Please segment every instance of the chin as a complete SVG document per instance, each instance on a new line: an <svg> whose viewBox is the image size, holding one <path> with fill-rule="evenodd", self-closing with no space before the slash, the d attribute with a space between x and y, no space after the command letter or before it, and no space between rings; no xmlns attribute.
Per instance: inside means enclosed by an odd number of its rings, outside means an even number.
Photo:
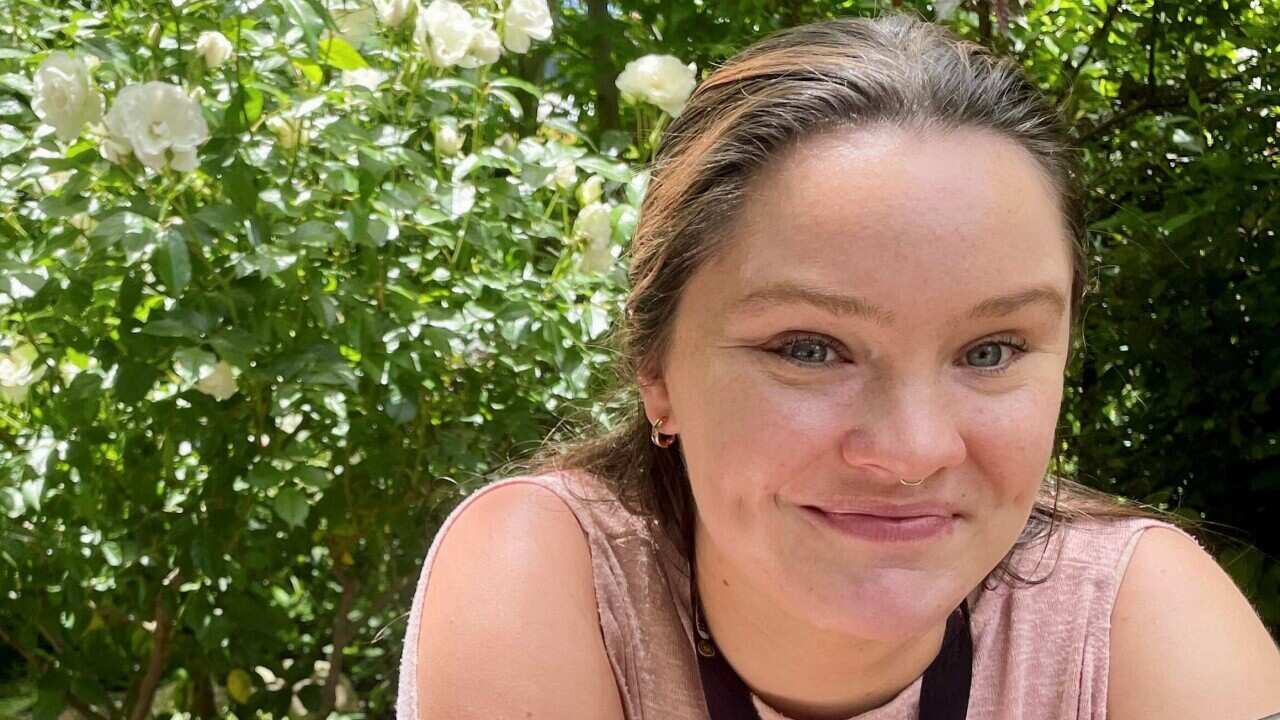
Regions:
<svg viewBox="0 0 1280 720"><path fill-rule="evenodd" d="M812 591L791 600L793 607L813 624L831 632L869 640L899 640L925 633L945 620L949 614L964 598L967 593L965 589L950 582L940 582L937 576L916 571L894 570L873 570L857 581L813 587ZM804 583L794 587L806 587Z"/></svg>

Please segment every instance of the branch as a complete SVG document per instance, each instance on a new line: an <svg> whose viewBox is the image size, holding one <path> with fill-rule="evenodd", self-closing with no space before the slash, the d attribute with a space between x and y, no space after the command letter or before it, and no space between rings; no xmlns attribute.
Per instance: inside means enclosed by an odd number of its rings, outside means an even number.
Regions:
<svg viewBox="0 0 1280 720"><path fill-rule="evenodd" d="M45 666L42 661L26 648L19 644L0 627L0 639L15 649L37 673L43 674Z"/></svg>
<svg viewBox="0 0 1280 720"><path fill-rule="evenodd" d="M342 592L334 620L332 649L329 658L329 669L322 692L320 705L316 717L323 718L328 717L333 711L336 705L338 685L343 667L343 651L356 634L349 617L350 612L354 605L359 583L340 568L334 567L342 588Z"/></svg>
<svg viewBox="0 0 1280 720"><path fill-rule="evenodd" d="M90 720L109 720L107 716L102 715L94 710L90 706L68 691L65 695L66 702L82 715Z"/></svg>
<svg viewBox="0 0 1280 720"><path fill-rule="evenodd" d="M1083 144L1138 115L1150 111L1171 110L1189 107L1188 94L1180 88L1174 88L1165 92L1148 95L1134 105L1117 112L1095 125L1082 130L1076 139L1078 143ZM1246 75L1242 73L1215 80L1195 90L1202 101L1212 102L1217 99L1215 94L1228 84L1245 79Z"/></svg>
<svg viewBox="0 0 1280 720"><path fill-rule="evenodd" d="M147 669L138 687L137 698L130 716L130 720L146 720L150 715L151 706L163 672L169 650L172 621L169 609L165 601L165 593L161 590L156 593L154 604L154 619L155 627L152 650Z"/></svg>
<svg viewBox="0 0 1280 720"><path fill-rule="evenodd" d="M1091 60L1098 46L1106 41L1111 27L1122 6L1121 0L1113 0L1102 23L1090 38L1087 49L1079 62L1075 64L1067 63L1064 73L1066 80L1066 87L1059 102L1064 102L1073 95L1076 81L1080 72Z"/></svg>
<svg viewBox="0 0 1280 720"><path fill-rule="evenodd" d="M619 102L619 92L614 82L616 75L611 61L612 54L609 30L611 23L607 0L588 0L587 5L589 23L592 27L591 48L593 56L594 74L599 127L601 131L620 129Z"/></svg>
<svg viewBox="0 0 1280 720"><path fill-rule="evenodd" d="M1149 93L1156 93L1155 58L1157 50L1160 20L1159 9L1157 4L1153 4L1152 10L1150 43L1148 47L1147 85Z"/></svg>
<svg viewBox="0 0 1280 720"><path fill-rule="evenodd" d="M979 25L979 32L983 45L991 48L992 38L991 7L991 0L977 0L976 5L976 11L978 15Z"/></svg>
<svg viewBox="0 0 1280 720"><path fill-rule="evenodd" d="M27 648L19 644L0 627L0 639L13 648L25 659L27 663L37 674L44 675L46 668L45 663ZM108 720L108 718L94 710L89 705L67 690L64 694L65 701L81 714L90 720Z"/></svg>

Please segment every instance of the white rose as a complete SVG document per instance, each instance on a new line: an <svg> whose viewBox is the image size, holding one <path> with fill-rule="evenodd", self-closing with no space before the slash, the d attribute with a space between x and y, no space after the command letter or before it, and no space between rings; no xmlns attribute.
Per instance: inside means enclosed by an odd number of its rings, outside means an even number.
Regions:
<svg viewBox="0 0 1280 720"><path fill-rule="evenodd" d="M374 31L378 15L373 7L363 7L355 9L335 9L330 13L339 31L339 36L353 46L360 46Z"/></svg>
<svg viewBox="0 0 1280 720"><path fill-rule="evenodd" d="M459 132L453 124L439 124L436 129L434 135L434 142L436 150L443 156L450 156L458 154L461 150L465 141L465 132Z"/></svg>
<svg viewBox="0 0 1280 720"><path fill-rule="evenodd" d="M342 82L345 87L359 86L364 87L371 91L376 91L379 86L386 80L387 75L381 71L371 68L361 68L363 69L348 70L343 72L342 77Z"/></svg>
<svg viewBox="0 0 1280 720"><path fill-rule="evenodd" d="M514 152L517 146L517 141L514 135L508 132L504 132L497 137L493 142L493 146L505 153L510 153Z"/></svg>
<svg viewBox="0 0 1280 720"><path fill-rule="evenodd" d="M220 66L232 58L233 54L233 47L230 41L222 33L215 31L206 31L199 34L196 44L196 52L201 56L208 67L213 68Z"/></svg>
<svg viewBox="0 0 1280 720"><path fill-rule="evenodd" d="M128 155L120 150L127 147L143 164L156 170L162 170L166 165L182 172L189 172L197 167L196 148L209 139L208 127L198 104L185 94L181 88L165 82L153 81L140 85L128 86L122 90L105 118L105 124L110 135L110 152L122 159Z"/></svg>
<svg viewBox="0 0 1280 720"><path fill-rule="evenodd" d="M647 55L628 63L616 80L616 86L624 95L654 104L674 117L680 113L696 85L696 66L692 63L685 65L676 57L669 55Z"/></svg>
<svg viewBox="0 0 1280 720"><path fill-rule="evenodd" d="M490 21L482 18L473 18L474 33L467 53L457 64L462 67L473 68L496 63L501 55L501 43Z"/></svg>
<svg viewBox="0 0 1280 720"><path fill-rule="evenodd" d="M611 245L607 242L597 242L593 241L587 245L579 260L579 270L585 273L596 274L608 271L615 262L611 252Z"/></svg>
<svg viewBox="0 0 1280 720"><path fill-rule="evenodd" d="M588 244L607 244L612 234L611 209L606 203L595 202L588 205L580 210L573 227L573 235L587 240Z"/></svg>
<svg viewBox="0 0 1280 720"><path fill-rule="evenodd" d="M0 396L12 403L19 403L25 401L31 387L42 378L46 370L44 366L35 367L34 362L39 356L34 347L24 342L8 353L0 353Z"/></svg>
<svg viewBox="0 0 1280 720"><path fill-rule="evenodd" d="M603 196L603 191L604 179L598 175L593 175L582 183L577 187L576 196L579 204L584 207L598 201Z"/></svg>
<svg viewBox="0 0 1280 720"><path fill-rule="evenodd" d="M577 181L577 177L576 166L574 160L570 158L566 158L557 163L553 178L556 186L563 190L568 190L574 187Z"/></svg>
<svg viewBox="0 0 1280 720"><path fill-rule="evenodd" d="M238 390L237 382L231 365L224 361L219 361L210 371L195 384L197 390L218 400L223 401L235 394Z"/></svg>
<svg viewBox="0 0 1280 720"><path fill-rule="evenodd" d="M552 29L552 20L546 0L511 0L505 12L504 21L503 43L508 50L518 53L525 53L530 49L530 39L545 40L550 37Z"/></svg>
<svg viewBox="0 0 1280 720"><path fill-rule="evenodd" d="M278 116L273 116L266 121L267 126L277 137L279 145L286 149L293 149L301 143L305 143L306 137L303 131L303 122L301 118L289 119Z"/></svg>
<svg viewBox="0 0 1280 720"><path fill-rule="evenodd" d="M375 0L375 6L379 20L388 27L395 28L404 23L413 13L417 6L416 0Z"/></svg>
<svg viewBox="0 0 1280 720"><path fill-rule="evenodd" d="M430 60L439 67L448 67L458 64L465 58L473 42L477 29L472 17L461 5L451 0L434 0L424 12L420 13L415 31L415 38L419 44L428 44Z"/></svg>
<svg viewBox="0 0 1280 720"><path fill-rule="evenodd" d="M104 108L104 97L92 87L87 66L83 61L62 52L54 52L40 65L34 76L34 94L32 107L36 115L45 123L53 126L59 139L69 142L77 138L85 124L100 121Z"/></svg>

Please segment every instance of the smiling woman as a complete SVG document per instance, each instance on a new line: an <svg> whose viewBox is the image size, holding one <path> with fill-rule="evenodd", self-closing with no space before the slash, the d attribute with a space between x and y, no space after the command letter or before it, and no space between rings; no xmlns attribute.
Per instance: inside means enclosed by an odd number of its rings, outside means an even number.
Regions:
<svg viewBox="0 0 1280 720"><path fill-rule="evenodd" d="M633 417L601 435L546 448L514 478L488 486L457 508L436 537L423 570L405 647L400 704L401 718L533 717L823 720L845 718L1257 718L1280 708L1280 655L1239 590L1193 540L1175 525L1048 473L1086 271L1077 183L1055 114L1014 67L923 22L892 14L878 20L843 20L786 30L748 49L701 82L660 147L631 251L631 293L620 329L622 386L637 394Z"/></svg>

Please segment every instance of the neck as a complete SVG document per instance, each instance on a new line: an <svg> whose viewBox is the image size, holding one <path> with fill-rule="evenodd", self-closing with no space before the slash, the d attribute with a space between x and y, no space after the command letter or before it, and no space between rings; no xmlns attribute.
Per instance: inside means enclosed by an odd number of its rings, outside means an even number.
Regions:
<svg viewBox="0 0 1280 720"><path fill-rule="evenodd" d="M706 625L721 653L750 689L773 708L795 720L841 720L884 705L923 674L940 649L945 632L945 621L921 635L886 641L837 634L812 625L775 604L765 589L724 561L698 525L695 530L696 579Z"/></svg>

